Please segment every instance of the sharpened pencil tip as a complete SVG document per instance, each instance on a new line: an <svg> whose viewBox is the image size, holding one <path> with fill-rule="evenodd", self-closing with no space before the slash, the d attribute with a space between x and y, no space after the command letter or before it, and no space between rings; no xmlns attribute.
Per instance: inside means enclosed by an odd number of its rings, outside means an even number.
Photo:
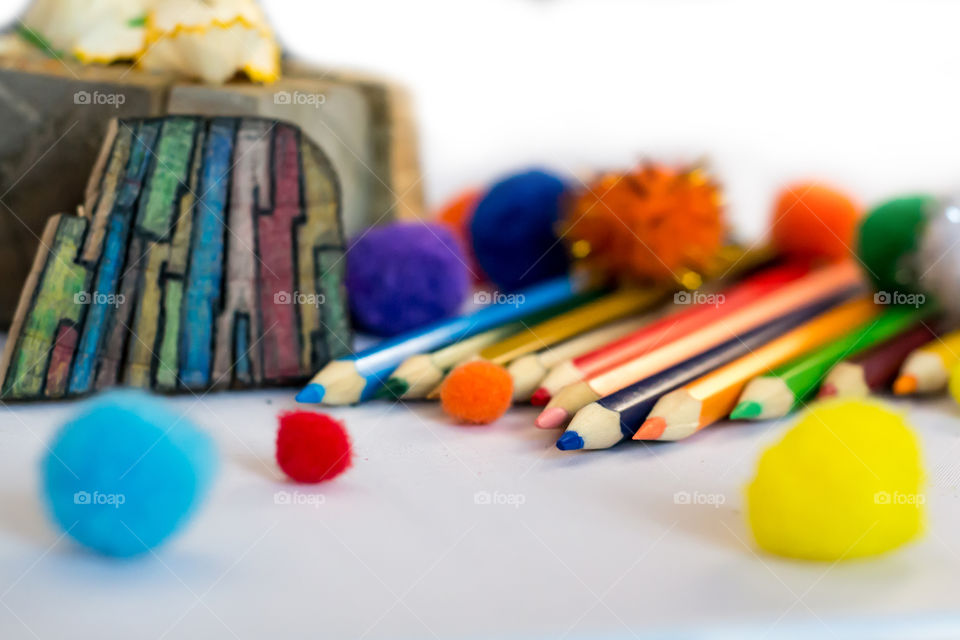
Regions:
<svg viewBox="0 0 960 640"><path fill-rule="evenodd" d="M751 419L759 417L763 412L763 405L755 401L745 401L738 404L733 410L730 415L730 419Z"/></svg>
<svg viewBox="0 0 960 640"><path fill-rule="evenodd" d="M633 440L656 440L663 434L667 426L666 420L661 417L651 417L644 421L644 422L633 436Z"/></svg>
<svg viewBox="0 0 960 640"><path fill-rule="evenodd" d="M543 410L537 418L535 423L538 428L545 429L551 429L560 428L568 420L569 416L567 411L560 407L554 407Z"/></svg>
<svg viewBox="0 0 960 640"><path fill-rule="evenodd" d="M295 400L300 403L321 403L325 394L325 389L322 385L314 383L310 383L296 395Z"/></svg>
<svg viewBox="0 0 960 640"><path fill-rule="evenodd" d="M838 391L836 385L832 383L827 383L822 385L820 389L818 394L818 398L822 398L835 397Z"/></svg>
<svg viewBox="0 0 960 640"><path fill-rule="evenodd" d="M905 395L913 393L917 390L918 386L917 378L912 375L908 374L899 376L895 381L892 388L894 395Z"/></svg>
<svg viewBox="0 0 960 640"><path fill-rule="evenodd" d="M409 389L409 385L406 380L399 378L390 378L372 395L376 399L400 399Z"/></svg>
<svg viewBox="0 0 960 640"><path fill-rule="evenodd" d="M549 402L551 398L551 394L546 388L540 387L534 391L530 399L530 403L534 406L546 406Z"/></svg>
<svg viewBox="0 0 960 640"><path fill-rule="evenodd" d="M560 437L556 443L556 447L560 450L564 451L573 450L579 450L584 448L584 439L575 431L568 430Z"/></svg>

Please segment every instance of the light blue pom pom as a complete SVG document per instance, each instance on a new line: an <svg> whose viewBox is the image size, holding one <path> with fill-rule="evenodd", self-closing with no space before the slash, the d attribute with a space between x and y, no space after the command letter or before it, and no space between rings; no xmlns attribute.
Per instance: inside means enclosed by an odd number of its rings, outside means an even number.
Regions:
<svg viewBox="0 0 960 640"><path fill-rule="evenodd" d="M84 546L110 556L127 557L144 553L162 543L187 521L210 487L218 465L213 441L181 414L173 411L162 401L143 392L126 390L105 393L90 401L57 434L42 462L43 490L53 517L68 535Z"/></svg>

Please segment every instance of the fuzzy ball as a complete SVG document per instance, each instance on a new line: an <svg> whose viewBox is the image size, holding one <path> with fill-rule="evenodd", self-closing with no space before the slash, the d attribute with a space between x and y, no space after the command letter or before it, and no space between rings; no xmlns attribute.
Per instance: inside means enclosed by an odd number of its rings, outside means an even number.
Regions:
<svg viewBox="0 0 960 640"><path fill-rule="evenodd" d="M59 430L42 461L43 493L55 521L71 537L84 546L109 556L126 557L142 554L161 544L188 520L207 492L217 468L217 456L212 440L195 426L179 411L174 411L164 402L143 392L126 390L106 393L88 402Z"/></svg>
<svg viewBox="0 0 960 640"><path fill-rule="evenodd" d="M500 418L511 406L513 389L512 378L503 367L484 360L477 360L460 365L448 374L441 386L440 395L443 410L452 417L462 422L476 424L488 424Z"/></svg>
<svg viewBox="0 0 960 640"><path fill-rule="evenodd" d="M837 260L849 257L855 251L857 226L862 210L850 197L840 191L814 183L798 183L784 188L777 197L773 208L772 241L779 251L785 255L802 259L821 258Z"/></svg>
<svg viewBox="0 0 960 640"><path fill-rule="evenodd" d="M747 489L747 506L750 525L759 547L776 554L803 559L830 561L875 555L894 549L915 537L921 531L924 499L922 492L923 472L917 438L902 416L877 402L858 400L833 400L814 405L780 441L761 455L755 478Z"/></svg>
<svg viewBox="0 0 960 640"><path fill-rule="evenodd" d="M943 200L932 206L918 244L915 271L919 274L917 284L919 289L936 300L953 321L960 319L960 298L957 294L957 284L960 280L960 251L956 251L960 243L960 200L953 198Z"/></svg>
<svg viewBox="0 0 960 640"><path fill-rule="evenodd" d="M302 483L316 483L332 479L344 472L352 463L352 445L348 434L342 423L324 414L307 411L292 411L280 415L276 446L276 457L278 464L285 474L293 480Z"/></svg>
<svg viewBox="0 0 960 640"><path fill-rule="evenodd" d="M481 191L474 189L468 189L455 197L440 208L435 217L436 222L447 227L454 235L460 243L468 260L469 270L473 273L475 282L483 280L482 270L476 262L476 257L473 253L472 242L470 238L470 225L477 206L482 196Z"/></svg>
<svg viewBox="0 0 960 640"><path fill-rule="evenodd" d="M450 230L438 224L414 222L406 223L398 222L370 229L352 243L348 252L346 283L350 306L355 322L360 329L379 336L391 336L406 332L456 314L467 296L470 280L463 251Z"/></svg>
<svg viewBox="0 0 960 640"><path fill-rule="evenodd" d="M684 269L705 270L716 256L724 241L725 229L720 188L700 169L674 168L651 164L623 173L612 173L601 176L575 197L562 225L573 256L609 275L644 280L672 281Z"/></svg>
<svg viewBox="0 0 960 640"><path fill-rule="evenodd" d="M892 292L917 291L919 273L916 263L916 251L931 212L936 205L934 197L923 195L896 198L885 202L870 211L861 222L858 234L857 253L867 275L879 291Z"/></svg>
<svg viewBox="0 0 960 640"><path fill-rule="evenodd" d="M470 224L470 233L476 258L481 268L493 283L505 291L514 291L563 274L568 270L568 261L565 249L558 240L556 228L560 215L561 201L567 188L561 179L543 171L534 170L511 176L495 184L481 200L477 206Z"/></svg>

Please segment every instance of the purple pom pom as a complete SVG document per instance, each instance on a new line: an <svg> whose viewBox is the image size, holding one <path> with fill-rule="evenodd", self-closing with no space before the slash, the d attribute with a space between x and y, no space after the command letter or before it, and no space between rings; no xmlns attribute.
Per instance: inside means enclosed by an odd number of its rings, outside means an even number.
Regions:
<svg viewBox="0 0 960 640"><path fill-rule="evenodd" d="M415 222L411 223L395 223L370 229L353 242L347 254L347 269L346 282L351 310L358 329L380 336L393 336L453 315L459 310L468 292L469 280L464 252L450 231L437 224Z"/></svg>

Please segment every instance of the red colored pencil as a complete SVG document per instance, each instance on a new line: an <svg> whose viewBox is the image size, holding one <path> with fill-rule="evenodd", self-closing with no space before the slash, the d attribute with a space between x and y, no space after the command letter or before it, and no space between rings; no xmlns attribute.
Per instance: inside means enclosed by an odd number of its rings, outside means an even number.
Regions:
<svg viewBox="0 0 960 640"><path fill-rule="evenodd" d="M808 265L793 263L767 269L731 287L720 294L710 296L700 293L683 293L677 294L679 300L686 296L695 301L698 296L703 296L705 302L674 313L590 352L557 365L552 368L530 400L537 406L546 405L555 393L565 386L577 383L641 355L648 351L730 314L779 288L808 274L810 270Z"/></svg>

